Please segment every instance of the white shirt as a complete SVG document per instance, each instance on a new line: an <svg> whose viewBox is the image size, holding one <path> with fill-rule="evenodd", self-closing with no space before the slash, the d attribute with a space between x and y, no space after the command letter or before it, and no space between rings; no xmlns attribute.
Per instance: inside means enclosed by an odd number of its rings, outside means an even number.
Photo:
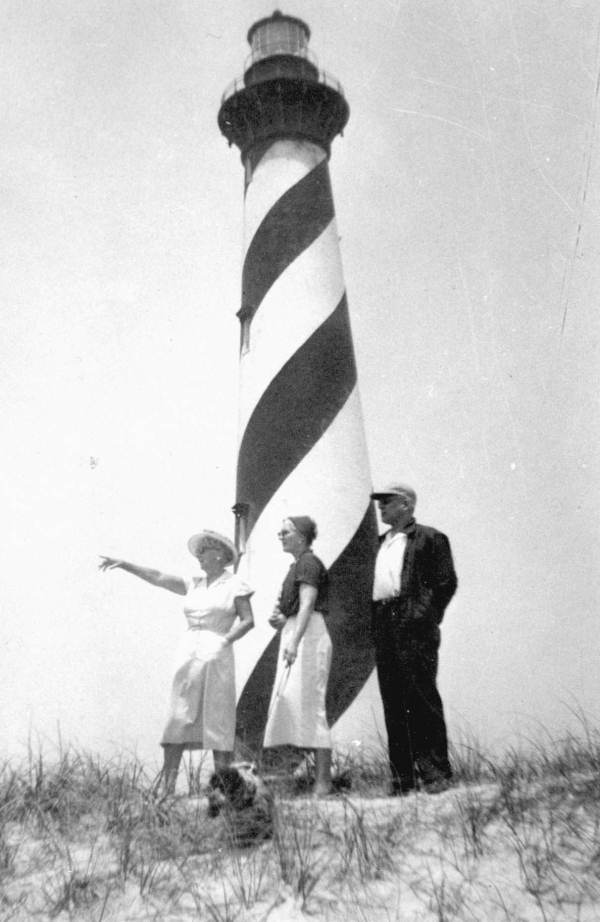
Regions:
<svg viewBox="0 0 600 922"><path fill-rule="evenodd" d="M235 598L240 597L250 597L254 591L236 574L226 570L208 586L206 576L194 577L187 582L187 591L183 607L184 613L190 629L199 628L204 628L225 634L234 622L236 617Z"/></svg>
<svg viewBox="0 0 600 922"><path fill-rule="evenodd" d="M381 600L399 596L400 592L402 569L407 537L403 531L392 535L388 532L378 551L375 564L373 595L373 600Z"/></svg>

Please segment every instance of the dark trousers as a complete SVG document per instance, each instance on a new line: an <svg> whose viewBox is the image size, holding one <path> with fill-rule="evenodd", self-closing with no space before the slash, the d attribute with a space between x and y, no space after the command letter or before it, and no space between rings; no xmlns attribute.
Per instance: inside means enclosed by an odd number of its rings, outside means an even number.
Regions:
<svg viewBox="0 0 600 922"><path fill-rule="evenodd" d="M378 680L382 699L388 739L389 759L393 787L397 790L409 790L415 787L419 778L425 786L451 777L452 773L448 757L447 735L442 702L436 684L440 631L437 624L423 621L409 622L403 621L392 602L374 603L373 624Z"/></svg>

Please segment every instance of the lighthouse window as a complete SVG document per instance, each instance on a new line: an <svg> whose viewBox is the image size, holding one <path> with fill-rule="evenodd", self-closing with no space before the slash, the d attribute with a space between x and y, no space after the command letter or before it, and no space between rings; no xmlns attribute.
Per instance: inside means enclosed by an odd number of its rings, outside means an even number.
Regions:
<svg viewBox="0 0 600 922"><path fill-rule="evenodd" d="M305 56L307 52L307 42L305 30L297 23L278 20L271 20L258 29L254 34L252 44L253 57L255 61L261 58L277 54L289 54L299 56Z"/></svg>
<svg viewBox="0 0 600 922"><path fill-rule="evenodd" d="M244 317L241 321L240 353L242 356L248 353L250 349L250 329L251 321L250 317Z"/></svg>

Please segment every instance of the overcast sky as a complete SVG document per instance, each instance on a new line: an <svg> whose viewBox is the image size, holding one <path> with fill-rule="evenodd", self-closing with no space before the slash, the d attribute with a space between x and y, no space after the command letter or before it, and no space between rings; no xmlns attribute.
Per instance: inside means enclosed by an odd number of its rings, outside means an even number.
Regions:
<svg viewBox="0 0 600 922"><path fill-rule="evenodd" d="M453 740L470 733L494 746L514 742L516 733L563 732L579 707L596 723L600 688L598 624L599 556L599 167L597 126L600 8L583 0L296 0L282 10L307 20L320 65L341 80L352 111L348 128L332 147L331 169L373 481L409 480L419 492L418 519L448 532L461 585L444 623L440 680ZM195 572L186 537L204 526L232 533L237 431L237 354L243 218L243 173L238 153L219 134L216 119L222 91L244 68L247 28L275 7L261 0L3 0L0 64L3 88L0 381L4 428L1 470L3 597L0 627L1 741L9 752L22 752L29 734L53 742L57 737L105 753L117 747L155 757L166 711L172 652L183 623L180 600L120 572L98 573L97 554L111 554L181 574ZM352 459L340 459L339 478Z"/></svg>

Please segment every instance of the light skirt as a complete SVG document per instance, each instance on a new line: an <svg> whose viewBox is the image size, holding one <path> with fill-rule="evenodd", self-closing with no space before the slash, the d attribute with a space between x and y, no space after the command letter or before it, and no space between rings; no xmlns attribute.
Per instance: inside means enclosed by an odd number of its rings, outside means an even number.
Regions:
<svg viewBox="0 0 600 922"><path fill-rule="evenodd" d="M282 630L279 661L269 709L264 741L265 748L283 745L291 745L301 748L331 748L331 736L326 717L326 692L331 663L332 645L322 613L314 612L310 618L304 635L299 646L296 660L288 670L283 660L283 650L295 631L297 617L288 618Z"/></svg>
<svg viewBox="0 0 600 922"><path fill-rule="evenodd" d="M214 749L224 751L233 751L235 730L235 666L232 645L223 646L222 634L206 630L188 630L182 638L176 656L175 671L172 688L170 711L161 744L181 744L187 749Z"/></svg>

